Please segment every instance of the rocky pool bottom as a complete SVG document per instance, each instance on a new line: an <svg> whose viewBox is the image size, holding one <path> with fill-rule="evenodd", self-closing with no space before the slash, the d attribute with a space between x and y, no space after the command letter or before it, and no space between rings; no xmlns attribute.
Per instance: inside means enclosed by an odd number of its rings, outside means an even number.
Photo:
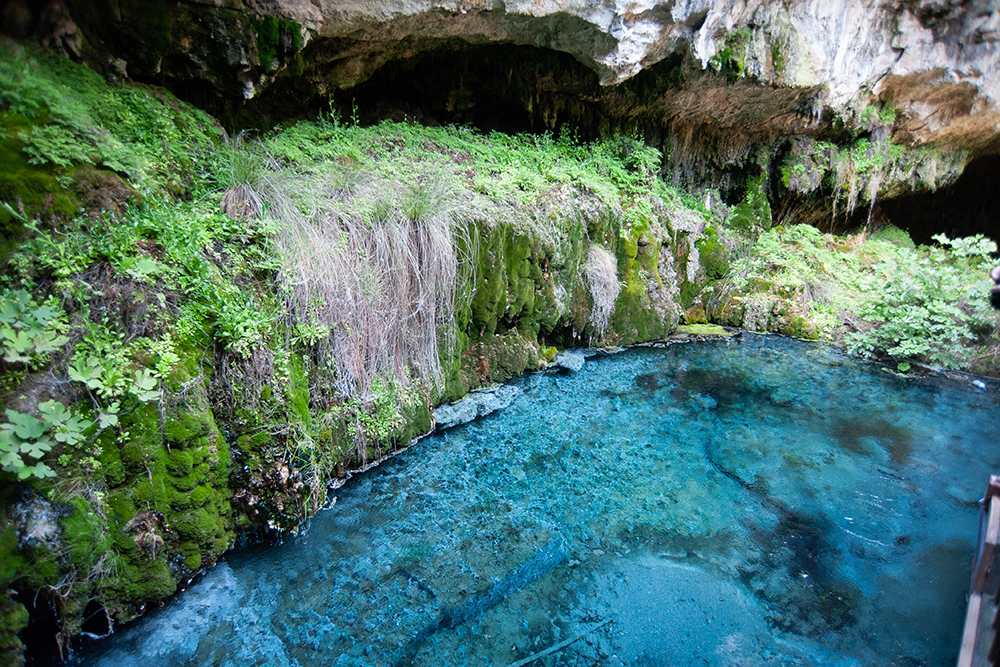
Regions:
<svg viewBox="0 0 1000 667"><path fill-rule="evenodd" d="M306 533L279 545L234 551L167 607L110 636L80 662L88 666L167 665L505 666L558 646L531 665L948 665L957 654L978 520L977 500L1000 462L998 386L976 387L970 377L903 378L825 347L781 338L745 334L737 339L591 356L580 371L535 374L511 382L517 394L510 406L485 418L437 433L340 488L335 506L313 518Z"/></svg>

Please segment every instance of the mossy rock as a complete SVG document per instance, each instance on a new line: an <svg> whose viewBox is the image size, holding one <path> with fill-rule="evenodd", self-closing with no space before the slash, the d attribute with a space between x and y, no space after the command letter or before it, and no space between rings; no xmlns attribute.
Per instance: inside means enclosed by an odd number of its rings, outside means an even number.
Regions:
<svg viewBox="0 0 1000 667"><path fill-rule="evenodd" d="M64 542L67 548L71 564L78 572L89 572L107 552L112 542L108 533L105 521L98 515L94 507L83 498L74 498L70 502L71 511L60 522Z"/></svg>
<svg viewBox="0 0 1000 667"><path fill-rule="evenodd" d="M14 592L5 587L0 590L0 664L16 667L24 664L24 644L20 641L19 633L28 625L29 617L28 611L24 606L14 599Z"/></svg>
<svg viewBox="0 0 1000 667"><path fill-rule="evenodd" d="M201 484L194 487L189 491L174 494L170 500L170 508L175 511L171 513L172 517L176 512L183 512L189 510L203 508L214 499L215 491L209 484Z"/></svg>
<svg viewBox="0 0 1000 667"><path fill-rule="evenodd" d="M403 419L403 424L392 434L391 439L396 447L405 447L414 439L430 432L433 426L433 414L429 397L420 391L411 390L403 393L400 399L399 409Z"/></svg>
<svg viewBox="0 0 1000 667"><path fill-rule="evenodd" d="M8 524L5 516L0 515L0 587L5 587L23 575L28 565L23 553L19 550L17 534L13 526Z"/></svg>
<svg viewBox="0 0 1000 667"><path fill-rule="evenodd" d="M106 486L112 489L126 482L127 474L123 461L121 451L112 433L105 431L98 439L98 445L101 449L98 457Z"/></svg>
<svg viewBox="0 0 1000 667"><path fill-rule="evenodd" d="M269 433L261 431L244 434L237 437L237 446L240 451L249 454L264 451L272 444L274 440L273 436Z"/></svg>
<svg viewBox="0 0 1000 667"><path fill-rule="evenodd" d="M192 454L188 451L175 448L168 452L166 458L166 466L172 477L177 478L182 478L191 475L194 465Z"/></svg>
<svg viewBox="0 0 1000 667"><path fill-rule="evenodd" d="M712 281L724 278L728 272L730 267L728 250L715 229L711 226L706 228L702 236L694 243L699 252L699 257L701 265L704 270L707 280Z"/></svg>
<svg viewBox="0 0 1000 667"><path fill-rule="evenodd" d="M164 429L164 434L167 441L171 446L186 447L203 445L208 443L200 439L209 436L214 430L214 421L206 404L192 409L189 405L184 409L178 409L177 413L167 419Z"/></svg>
<svg viewBox="0 0 1000 667"><path fill-rule="evenodd" d="M689 325L679 325L676 329L674 333L701 336L721 336L728 337L733 335L722 326L711 324L691 324Z"/></svg>
<svg viewBox="0 0 1000 667"><path fill-rule="evenodd" d="M217 556L222 554L228 547L229 541L224 518L220 514L212 502L203 507L189 510L174 516L170 524L171 528L177 535L181 544L188 542L196 544L200 547L202 555L202 561L208 564L214 563Z"/></svg>
<svg viewBox="0 0 1000 667"><path fill-rule="evenodd" d="M162 557L154 560L138 554L133 542L127 556L119 559L119 573L107 591L106 608L119 621L130 619L137 615L141 607L148 602L162 600L173 594L177 587L167 562Z"/></svg>
<svg viewBox="0 0 1000 667"><path fill-rule="evenodd" d="M776 332L792 337L813 340L819 339L820 333L818 326L810 319L800 312L796 303L788 301L780 301L774 306L772 329Z"/></svg>
<svg viewBox="0 0 1000 667"><path fill-rule="evenodd" d="M498 384L506 381L529 370L539 370L542 364L540 349L537 342L522 335L515 330L503 335L487 336L467 349L463 357L463 373L467 385L473 388Z"/></svg>
<svg viewBox="0 0 1000 667"><path fill-rule="evenodd" d="M123 430L129 433L129 439L120 445L120 459L124 467L129 474L134 474L155 466L157 461L163 456L164 452L161 441L159 427L159 415L155 405L147 403L139 406L119 419Z"/></svg>
<svg viewBox="0 0 1000 667"><path fill-rule="evenodd" d="M23 144L18 137L20 133L31 129L33 122L20 114L0 112L0 202L6 202L25 217L32 218L65 219L79 212L81 206L75 195L62 186L56 178L51 166L31 164L23 150ZM4 261L23 235L24 227L21 221L7 210L0 209L0 262Z"/></svg>
<svg viewBox="0 0 1000 667"><path fill-rule="evenodd" d="M707 323L707 315L704 308L701 303L697 303L684 311L684 320L685 324L690 325L703 324Z"/></svg>

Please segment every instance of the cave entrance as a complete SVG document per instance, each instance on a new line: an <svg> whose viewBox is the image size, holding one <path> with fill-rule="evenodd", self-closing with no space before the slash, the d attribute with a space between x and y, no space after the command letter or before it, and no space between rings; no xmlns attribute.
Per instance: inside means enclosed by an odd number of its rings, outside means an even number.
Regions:
<svg viewBox="0 0 1000 667"><path fill-rule="evenodd" d="M915 243L922 244L932 243L932 235L943 233L952 238L983 234L995 240L1000 240L1000 155L990 155L977 158L968 164L960 177L952 184L932 192L921 193L879 201L882 212L893 225L908 231Z"/></svg>
<svg viewBox="0 0 1000 667"><path fill-rule="evenodd" d="M452 42L407 58L388 62L364 82L335 94L335 102L345 116L353 116L363 124L373 124L386 119L398 121L410 120L425 125L469 125L484 131L499 131L508 133L558 131L566 126L590 137L598 131L601 117L598 107L601 90L597 74L566 53L533 47L512 45L474 45Z"/></svg>

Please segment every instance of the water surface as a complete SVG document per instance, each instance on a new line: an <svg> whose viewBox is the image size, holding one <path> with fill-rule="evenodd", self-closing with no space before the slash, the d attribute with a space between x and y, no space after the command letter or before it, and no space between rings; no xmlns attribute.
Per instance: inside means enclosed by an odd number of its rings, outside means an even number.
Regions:
<svg viewBox="0 0 1000 667"><path fill-rule="evenodd" d="M514 381L521 395L504 411L430 437L340 488L336 505L313 519L306 534L277 546L233 552L167 608L112 636L85 665L168 665L505 666L580 636L532 665L948 665L955 662L978 519L976 501L1000 463L996 385L980 392L968 378L902 378L822 346L746 334L740 340L634 349L621 354L592 356L578 373L541 373Z"/></svg>

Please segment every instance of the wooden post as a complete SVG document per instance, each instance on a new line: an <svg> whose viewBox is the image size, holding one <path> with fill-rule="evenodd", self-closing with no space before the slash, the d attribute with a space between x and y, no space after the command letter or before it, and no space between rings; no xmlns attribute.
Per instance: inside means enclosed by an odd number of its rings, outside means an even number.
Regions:
<svg viewBox="0 0 1000 667"><path fill-rule="evenodd" d="M979 621L982 609L983 593L989 575L1000 538L1000 501L993 502L995 498L1000 497L1000 476L992 474L983 501L982 511L986 513L987 519L984 534L980 535L982 543L977 550L978 556L973 568L970 594L957 667L971 667L976 647L976 642L979 631Z"/></svg>

